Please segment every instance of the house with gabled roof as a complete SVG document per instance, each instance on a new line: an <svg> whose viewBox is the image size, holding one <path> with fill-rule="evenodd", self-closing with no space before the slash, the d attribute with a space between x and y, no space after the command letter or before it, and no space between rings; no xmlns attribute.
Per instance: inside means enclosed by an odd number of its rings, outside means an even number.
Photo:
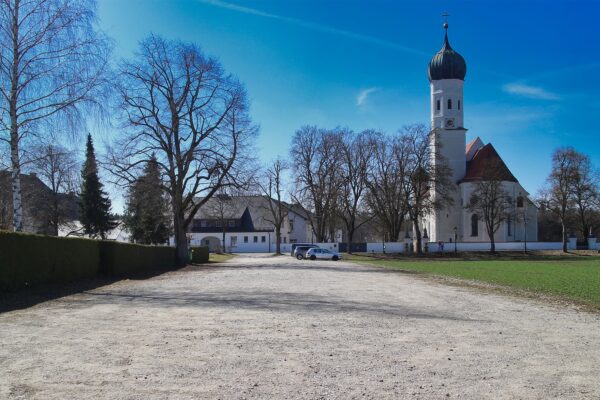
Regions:
<svg viewBox="0 0 600 400"><path fill-rule="evenodd" d="M275 200L263 195L232 195L218 194L209 199L198 211L195 215L189 230L188 237L192 246L204 245L209 247L210 251L224 250L228 252L271 252L275 250L276 243L275 228L268 202L275 204ZM285 215L281 231L281 244L300 243L310 240L310 225L304 213L295 205L284 203ZM196 198L197 203L203 198Z"/></svg>

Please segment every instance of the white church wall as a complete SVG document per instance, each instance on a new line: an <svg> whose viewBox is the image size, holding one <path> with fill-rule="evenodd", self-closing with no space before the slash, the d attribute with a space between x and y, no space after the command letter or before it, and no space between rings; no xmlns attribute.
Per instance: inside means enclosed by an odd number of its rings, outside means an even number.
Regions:
<svg viewBox="0 0 600 400"><path fill-rule="evenodd" d="M461 252L468 251L474 252L483 251L490 251L490 242L456 242L457 251ZM562 242L531 242L527 241L527 250L558 250L562 249ZM496 251L523 251L525 248L525 242L500 242L495 244ZM440 251L438 244L434 242L430 242L428 245L428 250L431 254ZM444 243L444 252L454 252L454 243Z"/></svg>

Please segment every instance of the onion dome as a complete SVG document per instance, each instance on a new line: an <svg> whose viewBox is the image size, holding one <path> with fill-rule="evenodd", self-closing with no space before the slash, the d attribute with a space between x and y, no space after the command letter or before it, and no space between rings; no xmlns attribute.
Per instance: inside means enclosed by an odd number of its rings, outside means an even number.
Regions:
<svg viewBox="0 0 600 400"><path fill-rule="evenodd" d="M446 22L444 25L446 32L443 46L441 50L435 54L429 63L428 72L429 80L456 79L464 80L466 73L466 63L463 57L459 53L452 49L449 43L447 32L448 25Z"/></svg>

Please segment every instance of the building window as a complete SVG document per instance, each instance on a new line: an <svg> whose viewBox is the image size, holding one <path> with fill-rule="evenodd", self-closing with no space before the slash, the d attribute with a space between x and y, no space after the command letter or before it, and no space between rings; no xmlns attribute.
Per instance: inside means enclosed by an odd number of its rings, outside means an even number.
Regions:
<svg viewBox="0 0 600 400"><path fill-rule="evenodd" d="M518 196L517 199L517 207L519 208L523 208L523 202L524 204L523 198L522 196Z"/></svg>
<svg viewBox="0 0 600 400"><path fill-rule="evenodd" d="M200 223L201 227L205 228L206 226L207 228L207 221L205 220L201 220Z"/></svg>
<svg viewBox="0 0 600 400"><path fill-rule="evenodd" d="M291 231L295 230L294 229L294 220L289 220L290 230Z"/></svg>
<svg viewBox="0 0 600 400"><path fill-rule="evenodd" d="M264 243L266 242L266 236L261 236L261 242Z"/></svg>
<svg viewBox="0 0 600 400"><path fill-rule="evenodd" d="M478 216L477 214L473 214L471 218L471 236L474 237L478 236Z"/></svg>
<svg viewBox="0 0 600 400"><path fill-rule="evenodd" d="M253 242L256 243L258 243L258 236L254 236L253 238Z"/></svg>
<svg viewBox="0 0 600 400"><path fill-rule="evenodd" d="M441 110L441 101L438 99L436 102L436 110L439 111Z"/></svg>
<svg viewBox="0 0 600 400"><path fill-rule="evenodd" d="M507 231L508 236L512 236L512 223L510 215L508 215L507 218Z"/></svg>
<svg viewBox="0 0 600 400"><path fill-rule="evenodd" d="M222 222L221 220L217 220L215 225L217 226L215 227L222 227Z"/></svg>
<svg viewBox="0 0 600 400"><path fill-rule="evenodd" d="M230 241L230 246L237 246L237 236L231 236Z"/></svg>
<svg viewBox="0 0 600 400"><path fill-rule="evenodd" d="M459 100L457 100L457 107L459 111L461 108L461 101Z"/></svg>
<svg viewBox="0 0 600 400"><path fill-rule="evenodd" d="M235 220L229 220L228 223L228 227L235 227Z"/></svg>
<svg viewBox="0 0 600 400"><path fill-rule="evenodd" d="M248 236L244 236L244 243L248 243Z"/></svg>
<svg viewBox="0 0 600 400"><path fill-rule="evenodd" d="M287 237L283 237L283 243L287 243Z"/></svg>
<svg viewBox="0 0 600 400"><path fill-rule="evenodd" d="M448 110L451 110L452 108L452 101L453 100L449 99L447 101L447 106Z"/></svg>

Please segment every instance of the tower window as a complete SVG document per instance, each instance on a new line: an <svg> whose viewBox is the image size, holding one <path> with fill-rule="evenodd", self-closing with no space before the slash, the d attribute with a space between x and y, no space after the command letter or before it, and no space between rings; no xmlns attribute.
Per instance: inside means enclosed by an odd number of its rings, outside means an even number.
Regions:
<svg viewBox="0 0 600 400"><path fill-rule="evenodd" d="M452 101L453 100L449 99L448 98L447 105L448 110L451 110L452 108Z"/></svg>
<svg viewBox="0 0 600 400"><path fill-rule="evenodd" d="M461 108L461 101L459 100L457 100L457 107L459 111Z"/></svg>
<svg viewBox="0 0 600 400"><path fill-rule="evenodd" d="M474 237L478 236L478 216L477 214L473 214L471 218L471 236Z"/></svg>
<svg viewBox="0 0 600 400"><path fill-rule="evenodd" d="M436 107L437 111L440 111L441 109L441 101L438 99L436 102Z"/></svg>

